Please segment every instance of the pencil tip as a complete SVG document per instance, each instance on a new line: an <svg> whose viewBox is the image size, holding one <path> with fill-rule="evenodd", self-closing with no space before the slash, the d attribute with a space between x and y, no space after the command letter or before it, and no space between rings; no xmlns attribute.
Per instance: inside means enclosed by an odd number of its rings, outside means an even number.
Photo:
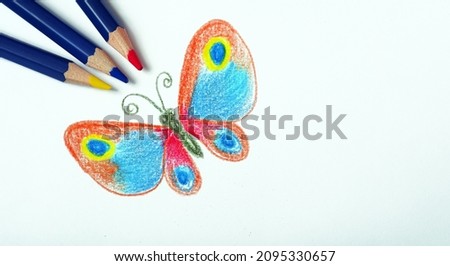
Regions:
<svg viewBox="0 0 450 266"><path fill-rule="evenodd" d="M142 70L143 68L143 67L140 60L139 59L135 50L130 50L128 54L128 60L137 68L135 69Z"/></svg>
<svg viewBox="0 0 450 266"><path fill-rule="evenodd" d="M115 67L110 71L110 75L124 82L124 83L128 83L128 78L116 67Z"/></svg>
<svg viewBox="0 0 450 266"><path fill-rule="evenodd" d="M108 84L96 77L97 76L91 75L89 78L89 83L92 87L105 90L110 90L112 87Z"/></svg>

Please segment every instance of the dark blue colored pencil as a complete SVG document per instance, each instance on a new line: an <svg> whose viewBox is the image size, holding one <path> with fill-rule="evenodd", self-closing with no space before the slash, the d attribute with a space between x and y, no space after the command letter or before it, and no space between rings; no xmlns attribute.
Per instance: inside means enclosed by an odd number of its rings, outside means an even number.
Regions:
<svg viewBox="0 0 450 266"><path fill-rule="evenodd" d="M110 14L101 2L100 0L75 0L88 17L94 25L105 40L108 41L110 33L115 31L119 25L116 21Z"/></svg>
<svg viewBox="0 0 450 266"><path fill-rule="evenodd" d="M100 0L75 0L105 40L123 56L129 60L138 70L142 70L143 67L132 44L127 32L124 27L121 27L112 16L105 7Z"/></svg>
<svg viewBox="0 0 450 266"><path fill-rule="evenodd" d="M71 54L83 63L89 66L115 77L124 82L128 82L128 78L122 73L106 53L66 24L60 20L33 0L3 0L2 3L46 35Z"/></svg>
<svg viewBox="0 0 450 266"><path fill-rule="evenodd" d="M109 89L112 87L83 69L71 61L20 41L4 34L0 34L0 57L4 58L48 76L64 82L69 82L83 84L102 89Z"/></svg>

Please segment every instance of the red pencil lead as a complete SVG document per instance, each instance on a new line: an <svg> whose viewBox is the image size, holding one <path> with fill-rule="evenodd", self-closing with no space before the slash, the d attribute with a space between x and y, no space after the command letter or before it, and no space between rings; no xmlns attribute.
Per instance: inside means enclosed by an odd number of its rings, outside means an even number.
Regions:
<svg viewBox="0 0 450 266"><path fill-rule="evenodd" d="M131 62L138 70L142 70L143 68L143 67L140 60L139 59L135 50L130 50L127 57L128 57L129 62Z"/></svg>

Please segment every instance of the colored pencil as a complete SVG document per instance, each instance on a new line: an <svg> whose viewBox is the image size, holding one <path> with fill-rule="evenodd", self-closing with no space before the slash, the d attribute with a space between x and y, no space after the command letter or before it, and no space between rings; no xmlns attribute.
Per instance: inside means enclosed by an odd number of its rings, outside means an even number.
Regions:
<svg viewBox="0 0 450 266"><path fill-rule="evenodd" d="M140 71L143 67L139 59L125 28L119 25L100 0L75 0L105 40Z"/></svg>
<svg viewBox="0 0 450 266"><path fill-rule="evenodd" d="M86 85L101 89L109 89L112 87L107 84L71 61L59 56L30 45L18 40L4 34L0 33L0 56L11 61L51 77L61 81Z"/></svg>
<svg viewBox="0 0 450 266"><path fill-rule="evenodd" d="M3 0L1 2L18 15L31 24L83 63L89 66L99 70L116 78L126 83L128 79L119 69L112 60L106 53L62 21L41 6L33 0Z"/></svg>

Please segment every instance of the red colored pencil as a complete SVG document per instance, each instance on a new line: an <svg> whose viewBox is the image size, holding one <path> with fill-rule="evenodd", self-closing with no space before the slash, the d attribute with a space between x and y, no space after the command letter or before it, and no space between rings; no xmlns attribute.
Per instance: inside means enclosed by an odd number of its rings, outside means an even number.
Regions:
<svg viewBox="0 0 450 266"><path fill-rule="evenodd" d="M139 70L142 70L143 68L142 64L138 57L136 52L127 32L124 27L120 26L113 17L104 6L100 0L76 0L78 4L106 41Z"/></svg>

